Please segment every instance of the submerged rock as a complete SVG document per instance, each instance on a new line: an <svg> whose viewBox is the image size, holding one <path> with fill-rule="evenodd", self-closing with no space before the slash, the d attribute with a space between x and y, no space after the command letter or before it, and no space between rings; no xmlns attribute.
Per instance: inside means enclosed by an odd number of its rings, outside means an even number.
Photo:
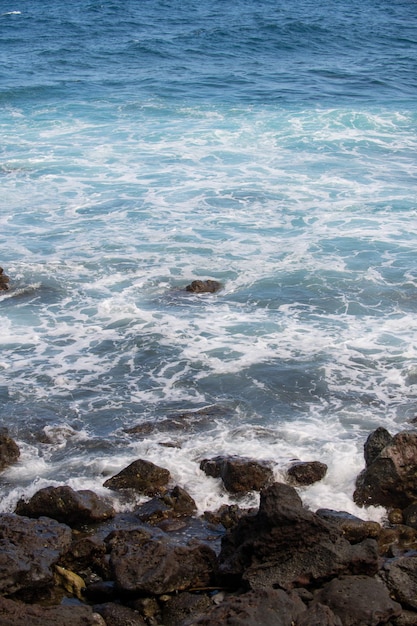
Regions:
<svg viewBox="0 0 417 626"><path fill-rule="evenodd" d="M104 486L112 490L117 490L132 489L136 491L150 496L162 493L166 491L166 486L170 479L170 475L169 471L156 465L149 461L140 459L133 462L114 476L104 482Z"/></svg>
<svg viewBox="0 0 417 626"><path fill-rule="evenodd" d="M269 463L241 457L229 456L219 456L211 459L205 459L201 461L200 468L208 475L216 478L220 477L226 489L232 493L246 493L250 491L259 491L273 480L273 473Z"/></svg>
<svg viewBox="0 0 417 626"><path fill-rule="evenodd" d="M5 433L0 433L0 471L11 465L16 462L19 458L20 454L20 450L18 446L14 440Z"/></svg>
<svg viewBox="0 0 417 626"><path fill-rule="evenodd" d="M222 288L222 284L220 282L213 280L210 279L206 280L195 280L190 284L186 286L186 291L194 293L214 293L218 291Z"/></svg>
<svg viewBox="0 0 417 626"><path fill-rule="evenodd" d="M90 490L84 490L76 491L68 486L62 486L60 487L47 487L40 490L27 502L19 501L15 512L20 515L24 515L33 518L37 518L43 516L47 516L63 523L73 526L89 523L96 523L114 517L115 513L114 508Z"/></svg>

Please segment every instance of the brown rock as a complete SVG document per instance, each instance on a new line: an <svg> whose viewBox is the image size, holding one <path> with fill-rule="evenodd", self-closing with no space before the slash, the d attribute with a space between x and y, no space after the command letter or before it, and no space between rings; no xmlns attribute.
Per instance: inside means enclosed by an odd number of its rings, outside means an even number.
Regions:
<svg viewBox="0 0 417 626"><path fill-rule="evenodd" d="M329 607L319 603L318 603L308 608L304 613L302 613L297 621L297 626L343 626L342 622L339 617L335 615Z"/></svg>
<svg viewBox="0 0 417 626"><path fill-rule="evenodd" d="M387 586L393 598L409 609L417 610L417 556L414 554L400 557L386 562L382 571L381 575Z"/></svg>
<svg viewBox="0 0 417 626"><path fill-rule="evenodd" d="M96 605L93 608L95 612L99 614L104 618L106 626L147 626L147 623L141 615L136 611L128 607L114 603L104 603L106 604Z"/></svg>
<svg viewBox="0 0 417 626"><path fill-rule="evenodd" d="M131 531L114 531L111 535L108 542L111 548L110 561L117 587L124 592L149 593L158 595L180 591L192 588L205 587L210 585L216 565L216 555L207 545L198 544L190 547L172 544L162 540L151 539L148 533L138 530Z"/></svg>
<svg viewBox="0 0 417 626"><path fill-rule="evenodd" d="M228 456L220 456L210 459L205 459L201 461L200 468L209 476L221 478L226 489L232 493L246 493L253 490L258 491L273 481L273 473L269 463L240 457Z"/></svg>
<svg viewBox="0 0 417 626"><path fill-rule="evenodd" d="M99 614L95 613L91 607L85 606L50 606L28 605L23 603L0 597L0 626L108 626Z"/></svg>
<svg viewBox="0 0 417 626"><path fill-rule="evenodd" d="M8 276L4 274L4 271L2 267L0 267L0 291L8 290L9 288L9 282L10 280Z"/></svg>
<svg viewBox="0 0 417 626"><path fill-rule="evenodd" d="M69 548L71 541L71 529L67 526L48 518L43 518L35 520L11 514L0 514L0 593L4 595L10 595L23 589L27 590L36 589L51 584L53 580L53 567L58 560Z"/></svg>
<svg viewBox="0 0 417 626"><path fill-rule="evenodd" d="M220 290L222 286L220 282L213 280L207 279L209 280L195 280L190 284L186 286L186 291L194 293L214 293Z"/></svg>
<svg viewBox="0 0 417 626"><path fill-rule="evenodd" d="M238 582L240 577L253 589L266 588L270 587L288 589L346 573L365 573L372 576L378 569L377 542L372 539L367 539L353 546L344 538L341 530L303 507L300 499L294 488L288 485L276 483L261 492L260 508L257 515L242 518L237 525L229 531L223 539L221 552L219 556L220 572Z"/></svg>
<svg viewBox="0 0 417 626"><path fill-rule="evenodd" d="M0 471L4 469L17 461L20 455L20 451L18 446L12 438L7 435L7 433L2 432L0 435Z"/></svg>
<svg viewBox="0 0 417 626"><path fill-rule="evenodd" d="M318 461L313 461L311 462L298 462L292 465L287 471L288 479L292 484L306 486L322 480L327 472L327 465Z"/></svg>
<svg viewBox="0 0 417 626"><path fill-rule="evenodd" d="M319 509L315 513L320 517L338 525L346 539L351 543L357 543L367 538L373 538L378 539L382 529L380 524L374 521L363 520L353 515L343 511L335 511L327 509Z"/></svg>
<svg viewBox="0 0 417 626"><path fill-rule="evenodd" d="M149 461L140 459L135 461L116 475L105 481L104 486L113 490L118 490L131 489L150 496L165 492L166 486L170 479L170 475L169 471L156 465Z"/></svg>
<svg viewBox="0 0 417 626"><path fill-rule="evenodd" d="M22 500L18 502L15 512L19 515L24 515L28 517L35 518L46 516L71 526L77 526L82 524L97 523L114 517L115 513L113 507L100 498L93 492L89 490L85 490L75 491L68 486L62 486L60 487L47 487L40 490L26 503Z"/></svg>
<svg viewBox="0 0 417 626"><path fill-rule="evenodd" d="M391 599L387 589L383 583L369 576L347 576L339 579L335 578L324 586L315 596L315 601L327 605L341 619L343 626L375 626L386 624L392 618L399 616L402 612L401 605Z"/></svg>
<svg viewBox="0 0 417 626"><path fill-rule="evenodd" d="M391 441L383 448L375 458L371 455L372 462L359 474L356 483L356 489L354 493L354 500L359 506L380 505L389 508L398 508L402 509L417 501L417 432L401 432L393 437Z"/></svg>

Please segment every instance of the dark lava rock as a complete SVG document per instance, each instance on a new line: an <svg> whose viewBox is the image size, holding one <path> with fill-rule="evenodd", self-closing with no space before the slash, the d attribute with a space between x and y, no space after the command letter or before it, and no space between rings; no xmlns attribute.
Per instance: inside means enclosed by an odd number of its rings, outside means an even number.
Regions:
<svg viewBox="0 0 417 626"><path fill-rule="evenodd" d="M187 592L183 593L167 596L162 606L162 623L166 626L178 626L186 620L190 620L194 623L197 618L206 612L213 606L211 600L207 595Z"/></svg>
<svg viewBox="0 0 417 626"><path fill-rule="evenodd" d="M297 626L343 626L342 622L338 616L336 616L330 608L324 605L318 603L308 608L304 613L302 613L297 621Z"/></svg>
<svg viewBox="0 0 417 626"><path fill-rule="evenodd" d="M253 589L272 587L287 589L347 573L374 575L378 569L377 542L371 538L352 546L343 536L342 532L337 526L326 521L303 507L302 502L294 488L286 484L276 483L261 492L261 499L258 514L241 519L237 526L231 529L222 540L222 546L219 558L221 574L237 581L241 578Z"/></svg>
<svg viewBox="0 0 417 626"><path fill-rule="evenodd" d="M114 517L115 513L113 507L100 498L93 492L89 490L85 490L75 491L68 486L61 486L59 487L47 487L40 490L27 502L20 500L17 505L16 510L16 514L33 518L37 518L43 516L47 516L63 523L73 526L90 523L97 523Z"/></svg>
<svg viewBox="0 0 417 626"><path fill-rule="evenodd" d="M387 623L393 618L401 614L401 605L391 599L387 589L382 582L367 576L348 576L333 579L315 594L315 601L327 605L341 619L343 626L376 626Z"/></svg>
<svg viewBox="0 0 417 626"><path fill-rule="evenodd" d="M415 552L411 555L403 556L386 562L381 572L381 576L389 589L391 596L407 608L417 610L417 556Z"/></svg>
<svg viewBox="0 0 417 626"><path fill-rule="evenodd" d="M20 451L18 446L14 440L5 433L0 433L0 471L4 469L17 461L20 455Z"/></svg>
<svg viewBox="0 0 417 626"><path fill-rule="evenodd" d="M298 462L289 467L287 471L288 478L291 483L294 484L303 486L310 485L323 479L327 472L327 465L318 461L313 461L311 462Z"/></svg>
<svg viewBox="0 0 417 626"><path fill-rule="evenodd" d="M143 617L136 611L128 607L114 603L104 603L106 604L96 605L93 607L94 611L103 617L107 626L147 626L147 624Z"/></svg>
<svg viewBox="0 0 417 626"><path fill-rule="evenodd" d="M411 504L403 510L402 514L403 516L403 520L404 524L411 527L415 529L417 529L417 504Z"/></svg>
<svg viewBox="0 0 417 626"><path fill-rule="evenodd" d="M216 555L208 546L199 544L188 547L169 543L163 540L152 539L148 533L140 530L130 531L113 531L107 541L111 549L110 562L117 587L124 592L147 593L159 595L194 588L205 587L210 585L216 566Z"/></svg>
<svg viewBox="0 0 417 626"><path fill-rule="evenodd" d="M380 427L371 433L370 433L364 445L364 455L366 466L370 465L378 456L387 445L391 443L393 438L391 434L383 427Z"/></svg>
<svg viewBox="0 0 417 626"><path fill-rule="evenodd" d="M0 597L0 626L110 626L110 624L106 624L99 614L93 612L92 607L78 605L76 606L50 606L28 605L23 603Z"/></svg>
<svg viewBox="0 0 417 626"><path fill-rule="evenodd" d="M222 479L225 487L230 493L246 493L253 490L258 491L273 481L273 473L270 466L267 462L257 461L241 457L227 456L220 456L210 459L205 459L201 461L200 468L209 476Z"/></svg>
<svg viewBox="0 0 417 626"><path fill-rule="evenodd" d="M220 290L222 287L221 283L217 281L208 279L209 280L195 280L190 284L186 286L186 291L194 293L214 293Z"/></svg>
<svg viewBox="0 0 417 626"><path fill-rule="evenodd" d="M337 524L343 533L344 537L351 543L357 543L367 538L373 538L378 539L381 532L381 526L378 522L363 520L353 515L343 511L335 511L327 509L320 509L315 512L318 516L330 522Z"/></svg>
<svg viewBox="0 0 417 626"><path fill-rule="evenodd" d="M170 479L170 475L169 471L156 465L149 461L140 459L133 462L127 467L122 470L116 475L105 481L104 486L112 490L118 490L131 489L150 496L158 494L165 491L166 486Z"/></svg>
<svg viewBox="0 0 417 626"><path fill-rule="evenodd" d="M191 624L198 626L218 626L222 624L230 626L289 626L298 622L297 617L305 611L305 606L301 600L290 598L283 590L263 589L231 597L214 608L203 616L192 622L185 622L184 626Z"/></svg>
<svg viewBox="0 0 417 626"><path fill-rule="evenodd" d="M356 489L353 496L355 502L360 506L379 505L388 508L398 507L402 509L417 501L417 432L401 432L393 437L390 441L358 476L356 482Z"/></svg>
<svg viewBox="0 0 417 626"><path fill-rule="evenodd" d="M35 520L11 514L0 514L0 594L13 594L22 589L27 590L39 588L53 582L53 566L68 549L71 543L72 533L69 527L49 518L43 518Z"/></svg>
<svg viewBox="0 0 417 626"><path fill-rule="evenodd" d="M229 505L223 504L218 510L213 512L207 510L204 514L204 518L211 524L221 524L224 528L229 529L237 525L240 519L248 515L257 513L257 509L252 508L250 509L241 509L237 504Z"/></svg>
<svg viewBox="0 0 417 626"><path fill-rule="evenodd" d="M175 486L174 488L158 498L154 498L139 507L135 512L141 521L153 524L157 524L163 520L170 518L174 518L193 515L197 511L197 507L193 498L181 487Z"/></svg>
<svg viewBox="0 0 417 626"><path fill-rule="evenodd" d="M4 274L4 271L2 267L0 267L0 291L4 291L9 289L9 282L10 280L8 276Z"/></svg>

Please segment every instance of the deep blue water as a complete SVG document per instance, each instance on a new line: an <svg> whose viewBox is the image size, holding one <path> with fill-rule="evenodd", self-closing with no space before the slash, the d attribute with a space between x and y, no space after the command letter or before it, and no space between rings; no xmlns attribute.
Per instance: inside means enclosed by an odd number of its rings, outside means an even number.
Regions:
<svg viewBox="0 0 417 626"><path fill-rule="evenodd" d="M217 453L240 454L275 460L279 479L290 459L320 459L330 466L326 480L301 494L309 504L355 510L350 500L355 475L363 466L362 445L371 429L382 424L393 431L411 427L416 413L417 353L416 343L417 279L417 2L359 1L340 2L192 1L63 2L59 0L2 0L0 4L0 264L11 279L11 290L0 295L0 423L20 442L22 461L1 476L2 510L11 510L17 498L50 483L100 489L106 477L140 456L169 468L175 480L192 492L202 510L228 500L214 479L208 479L197 469L200 458ZM183 288L196 277L220 280L224 288L216 295L190 296ZM212 406L208 416L188 413L182 429L169 428L164 419ZM149 432L134 436L125 431L142 422Z"/></svg>

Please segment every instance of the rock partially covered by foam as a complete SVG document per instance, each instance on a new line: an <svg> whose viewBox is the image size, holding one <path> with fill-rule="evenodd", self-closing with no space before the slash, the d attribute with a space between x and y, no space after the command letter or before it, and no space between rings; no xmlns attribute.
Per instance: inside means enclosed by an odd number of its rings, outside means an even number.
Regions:
<svg viewBox="0 0 417 626"><path fill-rule="evenodd" d="M0 471L4 469L17 461L20 455L20 450L17 444L12 438L8 436L7 432L2 432L0 435Z"/></svg>
<svg viewBox="0 0 417 626"><path fill-rule="evenodd" d="M206 280L195 280L190 284L186 286L186 291L194 293L214 293L218 291L222 288L222 284L220 282L213 280L210 279Z"/></svg>
<svg viewBox="0 0 417 626"><path fill-rule="evenodd" d="M115 491L129 489L151 496L166 492L166 487L170 479L170 472L164 468L158 466L149 461L138 459L122 470L116 475L105 481L104 486L105 487Z"/></svg>
<svg viewBox="0 0 417 626"><path fill-rule="evenodd" d="M272 482L273 474L270 464L264 461L257 461L247 458L235 456L219 456L211 459L205 459L201 461L200 468L208 475L217 478L221 478L225 487L229 492L238 494L246 493L250 491L259 491L268 484Z"/></svg>
<svg viewBox="0 0 417 626"><path fill-rule="evenodd" d="M47 487L40 490L32 496L28 502L21 501L17 504L16 511L17 514L33 518L37 518L43 516L48 516L60 522L73 526L89 523L96 523L112 518L115 514L113 507L93 492L89 490L74 491L70 486L61 486L59 487Z"/></svg>
<svg viewBox="0 0 417 626"><path fill-rule="evenodd" d="M354 501L360 506L378 505L389 508L396 508L403 509L412 504L417 503L417 432L403 431L391 437L385 429L378 429L368 437L365 447L366 468L358 475L356 482L356 489L353 496Z"/></svg>

